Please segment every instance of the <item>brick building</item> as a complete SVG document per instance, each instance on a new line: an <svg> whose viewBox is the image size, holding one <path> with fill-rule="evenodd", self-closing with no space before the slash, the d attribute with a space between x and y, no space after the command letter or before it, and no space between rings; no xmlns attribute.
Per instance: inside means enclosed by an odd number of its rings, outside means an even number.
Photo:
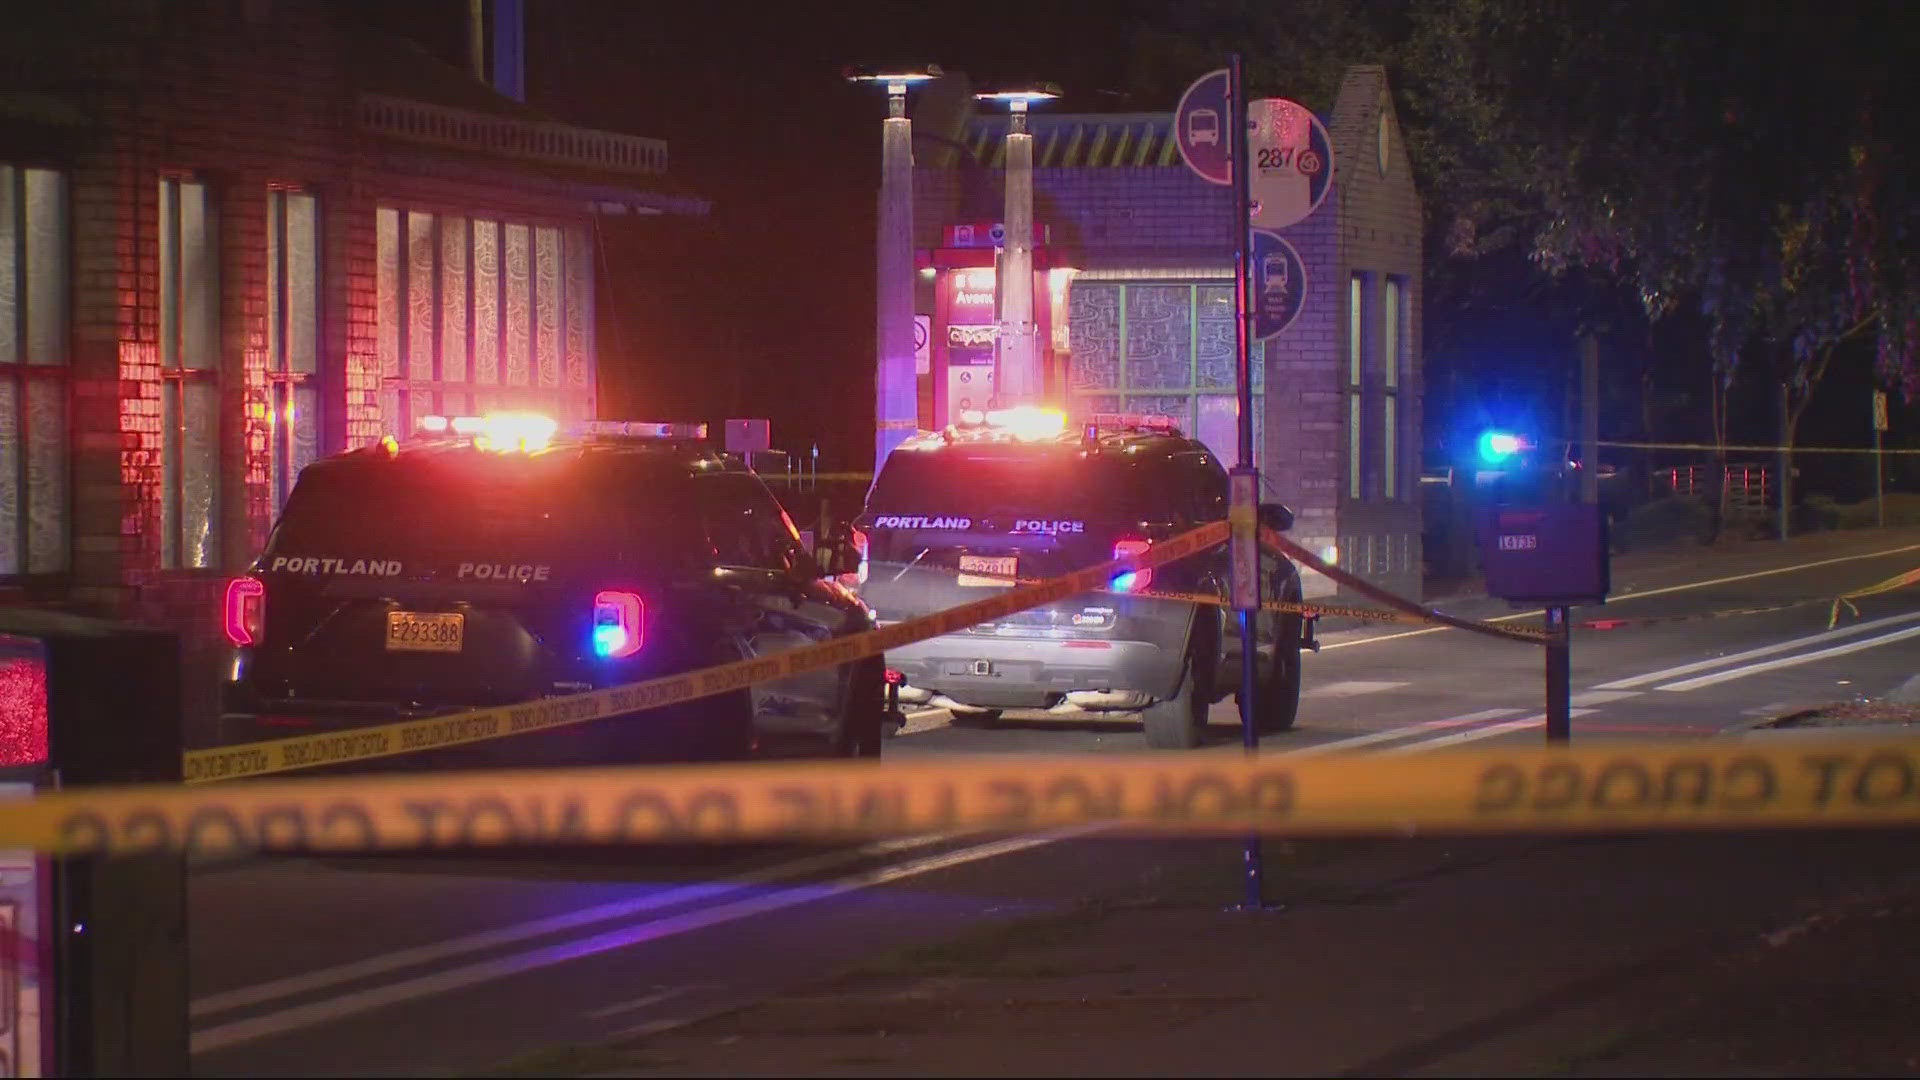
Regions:
<svg viewBox="0 0 1920 1080"><path fill-rule="evenodd" d="M322 5L301 0L69 0L15 11L0 49L0 602L52 603L211 635L225 577L251 560L299 469L317 456L411 430L417 415L519 406L587 416L594 409L596 221L600 215L702 213L704 204L667 186L663 142L562 125L404 42L356 26Z"/></svg>
<svg viewBox="0 0 1920 1080"><path fill-rule="evenodd" d="M1418 448L1421 419L1421 209L1382 67L1362 66L1348 70L1326 123L1337 163L1333 186L1319 211L1281 232L1301 254L1310 284L1301 316L1284 335L1255 347L1255 446L1267 495L1296 509L1295 538L1378 584L1417 597L1422 573ZM1167 413L1232 462L1235 426L1232 193L1191 174L1172 140L1172 114L1049 115L1038 111L1027 121L1035 139L1036 316L1047 351L1049 396L1077 415L1106 410ZM918 309L930 324L927 372L922 385L922 421L940 427L964 404L983 404L992 354L995 225L1004 211L1004 116L968 120L954 167L916 170L915 230L922 270ZM1332 583L1310 574L1309 595L1332 592Z"/></svg>

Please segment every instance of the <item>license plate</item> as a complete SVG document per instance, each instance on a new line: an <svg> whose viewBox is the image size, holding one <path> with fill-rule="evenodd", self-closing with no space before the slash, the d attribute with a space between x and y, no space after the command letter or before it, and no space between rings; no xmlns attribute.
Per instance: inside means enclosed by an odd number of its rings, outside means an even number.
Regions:
<svg viewBox="0 0 1920 1080"><path fill-rule="evenodd" d="M462 651L464 634L464 613L423 613L394 611L387 613L386 634L386 650L391 651L456 652Z"/></svg>
<svg viewBox="0 0 1920 1080"><path fill-rule="evenodd" d="M958 585L972 587L998 586L1005 587L1012 585L1016 570L1017 558L1013 556L997 557L962 555L959 559ZM996 575L993 577L984 577L979 575Z"/></svg>

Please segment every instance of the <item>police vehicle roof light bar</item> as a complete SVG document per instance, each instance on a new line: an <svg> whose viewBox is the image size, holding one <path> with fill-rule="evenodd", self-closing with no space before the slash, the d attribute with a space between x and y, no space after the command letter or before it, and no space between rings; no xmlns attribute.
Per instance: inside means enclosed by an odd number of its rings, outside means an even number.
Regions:
<svg viewBox="0 0 1920 1080"><path fill-rule="evenodd" d="M580 421L573 429L579 436L586 437L645 439L677 439L704 440L708 438L708 425L704 423L600 420Z"/></svg>
<svg viewBox="0 0 1920 1080"><path fill-rule="evenodd" d="M1179 430L1173 417L1163 414L1129 413L1095 413L1090 418L1090 424L1102 429L1145 430L1175 432Z"/></svg>

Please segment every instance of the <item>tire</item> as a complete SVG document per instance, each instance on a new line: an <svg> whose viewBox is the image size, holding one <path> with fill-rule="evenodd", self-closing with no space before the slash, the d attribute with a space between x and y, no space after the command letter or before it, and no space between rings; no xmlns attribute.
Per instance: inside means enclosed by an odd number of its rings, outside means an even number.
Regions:
<svg viewBox="0 0 1920 1080"><path fill-rule="evenodd" d="M1273 654L1266 673L1258 688L1256 724L1260 734L1276 734L1292 730L1297 720L1302 679L1302 669L1300 643L1302 636L1302 617L1296 613L1278 616L1274 628ZM1275 592L1286 602L1299 604L1302 598L1296 579L1293 583L1281 585Z"/></svg>
<svg viewBox="0 0 1920 1080"><path fill-rule="evenodd" d="M832 746L833 757L875 759L880 758L886 723L884 664L880 658L874 657L848 666L842 700L842 714Z"/></svg>
<svg viewBox="0 0 1920 1080"><path fill-rule="evenodd" d="M1289 615L1282 618L1279 634L1274 646L1273 659L1256 701L1258 730L1263 734L1282 733L1293 729L1298 715L1302 677L1300 638L1300 619L1298 615Z"/></svg>
<svg viewBox="0 0 1920 1080"><path fill-rule="evenodd" d="M1151 704L1143 712L1143 726L1148 746L1155 749L1192 749L1202 744L1208 713L1214 697L1211 684L1216 672L1217 636L1197 622L1183 662L1178 688L1172 697Z"/></svg>

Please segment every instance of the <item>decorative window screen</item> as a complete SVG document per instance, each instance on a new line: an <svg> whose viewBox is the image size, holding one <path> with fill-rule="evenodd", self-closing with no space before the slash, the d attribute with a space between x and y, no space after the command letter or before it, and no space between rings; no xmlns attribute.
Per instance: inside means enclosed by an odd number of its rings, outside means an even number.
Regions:
<svg viewBox="0 0 1920 1080"><path fill-rule="evenodd" d="M1098 412L1134 412L1167 414L1206 444L1223 461L1231 463L1237 458L1237 417L1233 286L1226 283L1074 280L1069 291L1069 338L1074 345L1069 376L1069 401L1076 419ZM1253 423L1256 464L1262 454L1264 418L1260 403L1264 388L1264 348L1255 342L1252 358Z"/></svg>
<svg viewBox="0 0 1920 1080"><path fill-rule="evenodd" d="M500 409L530 409L567 421L594 415L592 239L584 229L382 206L377 214L377 341L383 379L381 403L385 429L392 434L409 434L423 415L476 415Z"/></svg>

